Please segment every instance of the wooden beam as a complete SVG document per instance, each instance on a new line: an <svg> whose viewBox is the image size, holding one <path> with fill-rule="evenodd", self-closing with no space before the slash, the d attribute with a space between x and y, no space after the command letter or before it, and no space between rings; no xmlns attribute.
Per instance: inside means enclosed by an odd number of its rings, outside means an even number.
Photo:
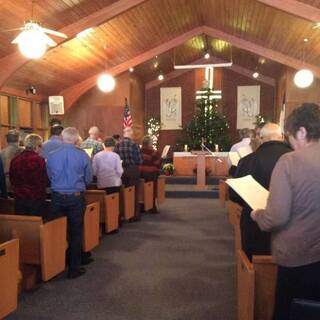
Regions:
<svg viewBox="0 0 320 320"><path fill-rule="evenodd" d="M287 66L297 69L306 68L312 70L314 74L317 78L320 78L320 67L312 64L305 63L302 61L277 51L268 48L241 38L235 36L225 32L208 26L203 26L203 32L207 35L211 37L223 40L228 42L232 45L239 48L253 53L274 61Z"/></svg>
<svg viewBox="0 0 320 320"><path fill-rule="evenodd" d="M142 63L151 59L157 55L159 55L184 43L190 39L203 33L203 27L197 27L183 34L149 50L139 55L108 70L111 75L116 76L126 71L131 67L134 67ZM59 95L64 95L64 106L66 111L72 106L75 101L87 91L96 85L97 79L100 74L97 74L79 83L60 92Z"/></svg>
<svg viewBox="0 0 320 320"><path fill-rule="evenodd" d="M64 27L58 31L68 34L68 39L58 38L54 40L59 44L54 49L60 45L72 39L80 32L86 29L100 25L107 21L144 2L148 0L118 0L110 5L95 12L81 19L74 23ZM21 55L21 53L17 51L4 57L0 59L0 90L10 76L30 60Z"/></svg>
<svg viewBox="0 0 320 320"><path fill-rule="evenodd" d="M155 87L166 81L176 78L192 70L188 69L190 70L183 69L185 70L175 70L167 74L165 74L165 78L163 82L157 79L153 80L150 81L145 84L145 89L147 90L151 88ZM252 75L254 71L248 69L238 65L234 64L232 66L227 68L239 74L243 75L252 79ZM276 86L276 80L273 78L260 74L256 81L261 82L274 87ZM189 64L204 64L209 62L203 58L201 58ZM217 58L213 58L215 59L210 60L210 63L226 63L227 61Z"/></svg>
<svg viewBox="0 0 320 320"><path fill-rule="evenodd" d="M294 0L257 0L260 2L267 5L283 11L292 15L305 19L305 20L315 22L315 23L320 22L320 9L302 2Z"/></svg>
<svg viewBox="0 0 320 320"><path fill-rule="evenodd" d="M25 91L10 87L5 86L1 88L0 93L1 94L9 95L10 96L14 96L30 100L38 102L41 102L48 98L49 97L37 94L35 95L27 94Z"/></svg>

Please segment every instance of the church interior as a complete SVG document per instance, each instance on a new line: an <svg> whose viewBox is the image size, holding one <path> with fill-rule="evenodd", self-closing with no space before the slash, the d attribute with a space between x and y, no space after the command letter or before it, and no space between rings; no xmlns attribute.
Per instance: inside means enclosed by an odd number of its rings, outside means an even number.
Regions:
<svg viewBox="0 0 320 320"><path fill-rule="evenodd" d="M320 174L320 58L317 53L320 47L320 0L0 0L0 319L50 319L175 320L186 319L209 320L320 320L320 279L320 268L320 220L317 216Z"/></svg>

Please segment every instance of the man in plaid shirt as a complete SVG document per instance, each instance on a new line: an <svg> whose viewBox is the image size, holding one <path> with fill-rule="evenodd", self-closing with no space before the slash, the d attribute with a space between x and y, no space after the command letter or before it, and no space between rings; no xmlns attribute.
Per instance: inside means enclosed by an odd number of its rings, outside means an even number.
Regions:
<svg viewBox="0 0 320 320"><path fill-rule="evenodd" d="M139 200L139 188L140 176L139 167L142 162L142 158L139 146L132 140L133 135L133 131L131 127L126 127L123 131L123 140L121 141L115 146L114 150L121 158L124 171L122 178L122 181L125 186L135 186L135 216L133 221L140 221L140 212L138 200Z"/></svg>

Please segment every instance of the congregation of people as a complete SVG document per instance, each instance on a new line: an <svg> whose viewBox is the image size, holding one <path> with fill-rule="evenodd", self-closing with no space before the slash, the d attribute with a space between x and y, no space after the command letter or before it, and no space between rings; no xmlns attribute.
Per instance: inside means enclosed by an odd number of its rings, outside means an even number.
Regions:
<svg viewBox="0 0 320 320"><path fill-rule="evenodd" d="M250 175L259 183L270 192L266 209L253 210L234 190L230 189L229 194L231 200L239 204L243 208L240 219L241 247L250 261L257 255L272 255L273 260L278 266L273 320L291 320L290 313L294 299L300 299L311 301L320 301L320 218L319 210L320 174L320 108L317 104L305 103L290 114L286 120L284 134L278 124L272 123L265 123L258 126L253 133L248 128L241 131L241 141L232 147L232 151L244 146L252 146L252 153L240 159L238 165L231 172L234 178L238 178Z"/></svg>
<svg viewBox="0 0 320 320"><path fill-rule="evenodd" d="M20 215L41 216L46 222L66 215L68 223L68 242L67 257L68 269L67 278L77 278L87 272L83 266L94 261L90 252L84 253L82 249L84 216L86 205L84 193L89 184L94 184L97 190L105 190L107 194L119 192L121 185L128 186L135 186L135 212L131 222L140 221L143 208L139 202L139 190L140 178L155 182L159 175L161 162L158 154L153 148L151 139L147 136L143 138L143 148L133 141L133 129L128 127L123 130L123 139L117 134L101 140L99 130L96 126L89 128L88 137L83 142L77 129L72 127L63 128L62 124L55 124L50 129L50 138L44 142L41 136L32 133L27 135L21 144L19 130L9 130L7 137L7 147L0 151L0 187L2 198L12 197L14 201L14 207L15 213ZM149 213L158 213L155 200L154 206ZM120 225L124 217L119 217Z"/></svg>

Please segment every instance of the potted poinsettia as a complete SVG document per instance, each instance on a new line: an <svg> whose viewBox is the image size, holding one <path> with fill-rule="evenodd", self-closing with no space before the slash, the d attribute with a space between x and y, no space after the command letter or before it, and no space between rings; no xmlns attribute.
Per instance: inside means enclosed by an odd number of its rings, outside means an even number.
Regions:
<svg viewBox="0 0 320 320"><path fill-rule="evenodd" d="M172 163L167 163L163 165L162 169L165 175L168 176L173 175L174 171L174 167Z"/></svg>

